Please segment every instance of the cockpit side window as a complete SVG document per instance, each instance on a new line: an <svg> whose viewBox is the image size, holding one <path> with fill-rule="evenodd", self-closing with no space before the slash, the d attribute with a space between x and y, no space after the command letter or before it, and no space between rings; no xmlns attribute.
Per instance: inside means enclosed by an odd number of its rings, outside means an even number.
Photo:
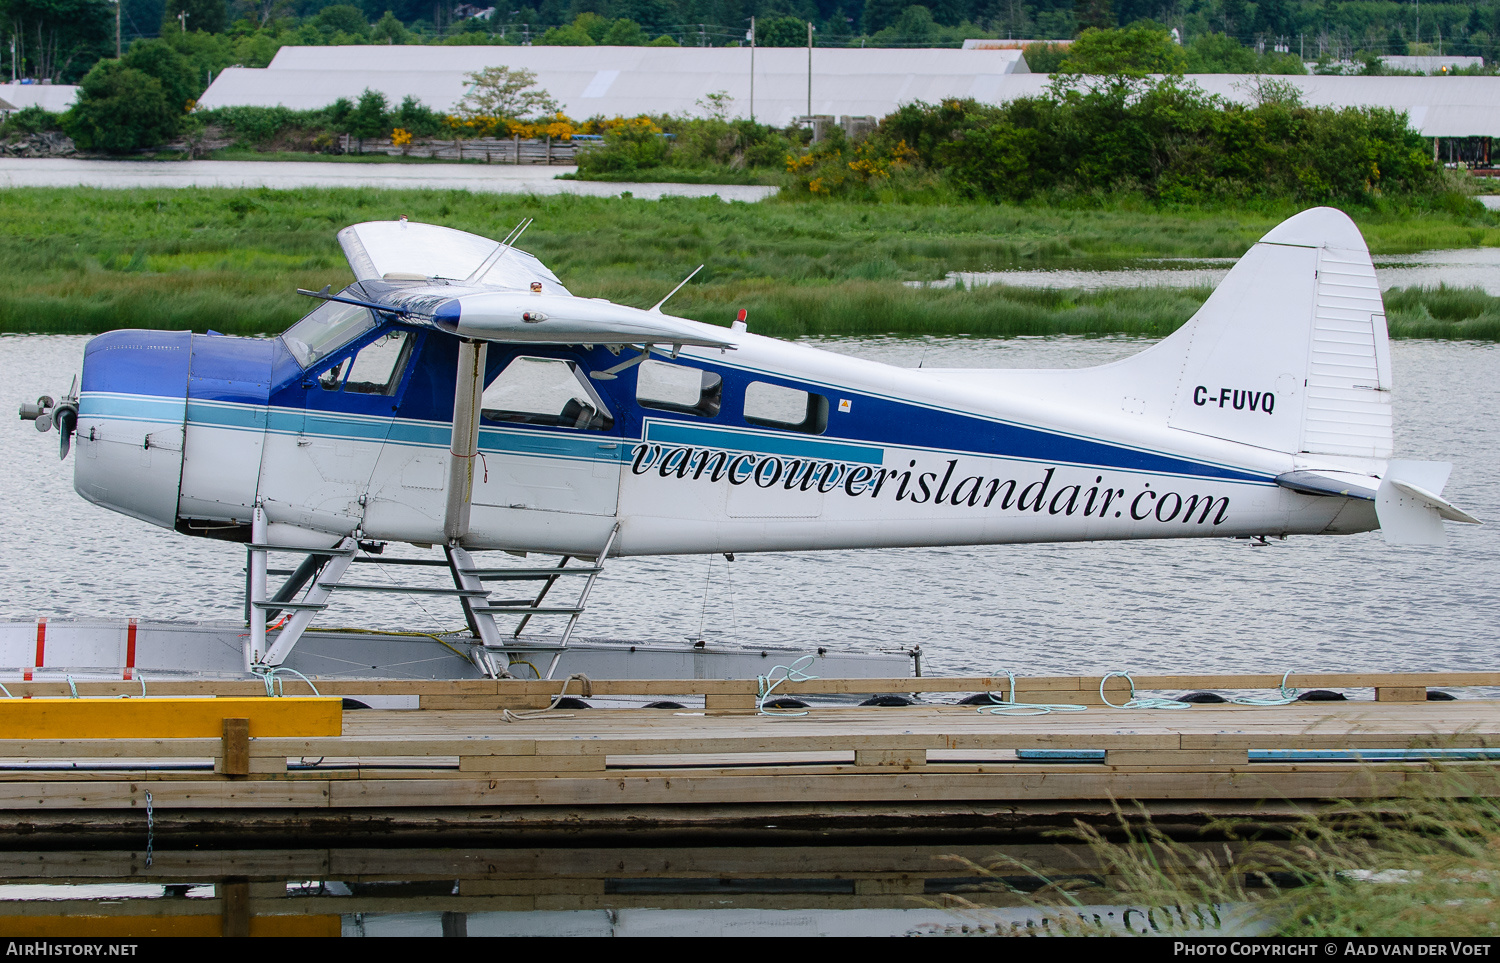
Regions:
<svg viewBox="0 0 1500 963"><path fill-rule="evenodd" d="M392 395L399 383L410 347L410 333L405 331L392 330L360 349L352 360L344 387L345 391L377 395Z"/></svg>
<svg viewBox="0 0 1500 963"><path fill-rule="evenodd" d="M335 391L342 389L349 392L391 396L399 385L409 351L411 338L409 332L396 330L388 332L362 348L352 356L341 359L319 375L317 381L324 390Z"/></svg>
<svg viewBox="0 0 1500 963"><path fill-rule="evenodd" d="M576 363L562 359L529 357L516 357L487 385L482 396L482 418L486 420L606 431L613 426L614 418L599 397L580 375Z"/></svg>
<svg viewBox="0 0 1500 963"><path fill-rule="evenodd" d="M374 328L377 322L373 312L361 306L332 301L326 301L282 335L282 339L298 363L305 369L311 368L320 360ZM348 296L361 297L361 292L351 288L342 293Z"/></svg>

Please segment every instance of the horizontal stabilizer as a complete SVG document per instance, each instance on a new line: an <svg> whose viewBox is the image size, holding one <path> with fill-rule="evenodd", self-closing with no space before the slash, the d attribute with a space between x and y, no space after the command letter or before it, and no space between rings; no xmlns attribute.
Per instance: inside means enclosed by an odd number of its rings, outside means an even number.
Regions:
<svg viewBox="0 0 1500 963"><path fill-rule="evenodd" d="M1463 511L1441 497L1418 486L1398 481L1392 481L1393 486L1402 493L1423 503L1444 519L1471 524L1483 524L1480 520Z"/></svg>
<svg viewBox="0 0 1500 963"><path fill-rule="evenodd" d="M1297 470L1280 474L1275 480L1277 485L1299 493L1322 496L1337 496L1372 501L1376 499L1377 491L1373 485L1379 481L1369 476L1345 472Z"/></svg>
<svg viewBox="0 0 1500 963"><path fill-rule="evenodd" d="M1382 533L1387 543L1395 545L1442 545L1446 543L1442 523L1444 519L1479 524L1479 520L1457 508L1439 496L1451 470L1451 464L1441 463L1392 460L1377 492L1376 509Z"/></svg>

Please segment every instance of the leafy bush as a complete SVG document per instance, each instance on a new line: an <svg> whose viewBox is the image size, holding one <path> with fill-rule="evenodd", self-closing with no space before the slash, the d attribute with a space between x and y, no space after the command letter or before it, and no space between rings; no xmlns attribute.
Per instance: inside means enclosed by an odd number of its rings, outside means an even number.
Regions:
<svg viewBox="0 0 1500 963"><path fill-rule="evenodd" d="M744 119L728 120L723 109L711 109L709 118L688 118L668 116L602 119L596 118L582 125L583 132L603 134L605 144L578 155L581 175L620 173L665 166L677 169L707 169L711 168L779 170L789 152L801 150L806 134L798 130L784 131Z"/></svg>
<svg viewBox="0 0 1500 963"><path fill-rule="evenodd" d="M183 112L188 111L207 86L189 59L162 39L143 39L135 42L120 60L125 67L137 70L160 81L168 104Z"/></svg>
<svg viewBox="0 0 1500 963"><path fill-rule="evenodd" d="M13 112L0 126L0 137L41 133L47 131L62 129L63 114L50 113L36 104Z"/></svg>
<svg viewBox="0 0 1500 963"><path fill-rule="evenodd" d="M66 116L63 127L81 150L125 153L158 145L170 139L178 132L184 112L169 103L160 80L115 60L105 60L96 65L82 81L76 103Z"/></svg>
<svg viewBox="0 0 1500 963"><path fill-rule="evenodd" d="M860 196L875 181L885 180L907 168L966 197L1000 201L1117 191L1138 192L1157 200L1184 202L1254 196L1312 202L1370 200L1388 192L1435 195L1442 192L1438 170L1423 139L1409 128L1404 114L1376 108L1309 108L1272 91L1253 107L1223 101L1177 79L1132 80L1117 75L1095 84L1063 79L1041 96L1019 99L1000 106L953 100L936 105L909 104L890 114L854 157L827 147L792 164L793 190L814 195Z"/></svg>
<svg viewBox="0 0 1500 963"><path fill-rule="evenodd" d="M429 138L437 136L445 131L444 115L427 107L408 94L390 118L391 125L405 130L416 138Z"/></svg>

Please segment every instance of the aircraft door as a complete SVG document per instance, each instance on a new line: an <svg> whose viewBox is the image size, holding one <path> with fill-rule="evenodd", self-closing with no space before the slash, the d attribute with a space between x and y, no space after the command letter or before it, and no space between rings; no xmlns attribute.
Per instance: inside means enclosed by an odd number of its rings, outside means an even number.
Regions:
<svg viewBox="0 0 1500 963"><path fill-rule="evenodd" d="M611 516L617 511L622 446L613 413L591 384L578 358L537 353L515 353L489 378L483 394L479 445L481 464L476 467L474 505L527 510Z"/></svg>
<svg viewBox="0 0 1500 963"><path fill-rule="evenodd" d="M399 406L399 395L416 334L395 328L322 358L308 369L300 381L286 388L273 406L272 421L262 464L261 491L274 531L288 524L321 533L347 534L361 525L371 479Z"/></svg>

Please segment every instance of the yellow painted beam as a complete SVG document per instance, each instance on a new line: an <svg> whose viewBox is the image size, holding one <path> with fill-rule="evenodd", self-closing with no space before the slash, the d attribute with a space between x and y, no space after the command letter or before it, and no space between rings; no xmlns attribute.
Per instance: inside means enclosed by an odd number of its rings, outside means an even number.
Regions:
<svg viewBox="0 0 1500 963"><path fill-rule="evenodd" d="M248 719L250 738L333 736L342 735L342 705L339 697L228 698L148 698L0 699L0 739L222 738L225 719Z"/></svg>
<svg viewBox="0 0 1500 963"><path fill-rule="evenodd" d="M218 937L223 935L224 921L220 915L200 915L38 916L0 916L0 938L74 938L195 937ZM340 937L341 919L338 915L278 915L249 917L249 937Z"/></svg>

